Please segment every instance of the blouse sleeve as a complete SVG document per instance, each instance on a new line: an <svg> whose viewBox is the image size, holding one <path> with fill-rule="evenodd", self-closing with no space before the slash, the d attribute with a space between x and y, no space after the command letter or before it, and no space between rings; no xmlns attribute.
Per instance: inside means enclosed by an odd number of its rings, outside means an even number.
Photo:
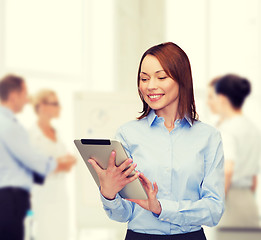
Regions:
<svg viewBox="0 0 261 240"><path fill-rule="evenodd" d="M179 201L180 202L163 199L159 199L162 207L162 211L160 215L155 217L162 221L166 221L171 223L185 226L198 225L214 226L217 225L223 213L224 209L224 161L222 143L220 134L216 131L215 133L211 135L208 146L205 153L204 172L204 178L201 184L200 193L200 199L196 201L187 200Z"/></svg>
<svg viewBox="0 0 261 240"><path fill-rule="evenodd" d="M120 222L126 222L130 220L131 219L134 207L134 203L131 202L122 198L121 198L119 194L117 194L115 199L113 200L109 200L105 198L100 193L101 200L103 204L103 207L106 213L110 219ZM126 153L130 158L131 156L129 149L122 132L120 128L116 134L116 139L120 141L125 149Z"/></svg>

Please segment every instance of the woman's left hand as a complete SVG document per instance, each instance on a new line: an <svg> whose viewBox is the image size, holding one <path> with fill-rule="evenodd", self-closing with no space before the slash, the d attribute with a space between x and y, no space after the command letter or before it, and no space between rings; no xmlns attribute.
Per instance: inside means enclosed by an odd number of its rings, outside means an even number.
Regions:
<svg viewBox="0 0 261 240"><path fill-rule="evenodd" d="M139 177L140 180L147 194L148 198L147 200L131 199L126 199L137 204L143 208L152 212L156 214L160 215L160 214L162 210L160 203L157 199L156 196L158 192L158 187L155 181L153 184L149 181L149 179L145 177L143 173L141 173Z"/></svg>

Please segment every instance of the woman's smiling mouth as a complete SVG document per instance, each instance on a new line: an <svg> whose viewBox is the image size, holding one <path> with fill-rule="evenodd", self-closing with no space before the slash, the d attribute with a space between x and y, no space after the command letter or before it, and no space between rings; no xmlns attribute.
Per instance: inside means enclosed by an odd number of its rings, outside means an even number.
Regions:
<svg viewBox="0 0 261 240"><path fill-rule="evenodd" d="M164 94L150 94L148 95L147 95L151 102L152 101L157 101L162 98L162 96L166 95Z"/></svg>

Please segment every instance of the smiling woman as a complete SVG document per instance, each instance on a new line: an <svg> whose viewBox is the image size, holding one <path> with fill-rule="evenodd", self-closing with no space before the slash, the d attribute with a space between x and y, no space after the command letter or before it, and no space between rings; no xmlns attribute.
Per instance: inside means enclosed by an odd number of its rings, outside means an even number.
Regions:
<svg viewBox="0 0 261 240"><path fill-rule="evenodd" d="M164 95L166 104L173 102L169 107L172 108L179 106L179 117L184 117L186 113L191 118L192 122L198 118L194 101L193 87L191 69L189 60L185 52L178 46L172 43L166 43L162 45L155 46L147 50L142 56L138 72L138 81L139 93L143 103L143 110L142 115L138 118L141 119L149 114L151 109L155 109L149 104L155 101L149 101L147 104L146 95L151 100L160 100ZM175 100L172 102L168 97L172 94ZM166 97L164 91L168 92ZM161 94L157 93L162 90Z"/></svg>
<svg viewBox="0 0 261 240"><path fill-rule="evenodd" d="M155 46L146 51L141 59L138 72L138 89L143 106L142 114L137 120L126 123L118 129L116 137L123 145L130 158L119 167L115 166L115 152L111 153L109 168L103 171L93 159L89 160L98 174L101 185L100 191L102 203L107 214L111 219L121 222L128 222L128 230L125 240L166 239L176 240L189 239L206 240L202 225L213 226L217 225L224 211L224 173L223 169L224 161L222 145L220 134L216 129L199 121L195 108L191 70L189 60L184 51L174 43L169 42ZM138 178L141 182L148 196L147 200L131 199L122 199L118 193L124 186ZM131 163L130 171L138 170L137 174L130 178L126 174L125 167Z"/></svg>

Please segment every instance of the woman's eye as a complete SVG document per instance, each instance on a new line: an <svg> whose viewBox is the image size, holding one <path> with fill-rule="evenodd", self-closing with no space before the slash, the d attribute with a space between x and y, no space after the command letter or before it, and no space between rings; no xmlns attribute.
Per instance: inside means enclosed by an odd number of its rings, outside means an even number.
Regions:
<svg viewBox="0 0 261 240"><path fill-rule="evenodd" d="M166 79L168 77L159 77L160 80Z"/></svg>
<svg viewBox="0 0 261 240"><path fill-rule="evenodd" d="M149 79L143 78L139 79L144 82L148 80Z"/></svg>

